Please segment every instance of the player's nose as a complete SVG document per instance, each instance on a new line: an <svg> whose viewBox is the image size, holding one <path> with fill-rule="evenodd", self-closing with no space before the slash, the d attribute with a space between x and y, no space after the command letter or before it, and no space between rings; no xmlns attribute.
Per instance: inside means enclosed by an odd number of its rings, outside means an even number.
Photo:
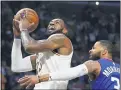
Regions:
<svg viewBox="0 0 121 90"><path fill-rule="evenodd" d="M93 52L92 51L92 49L88 51L90 52L89 53Z"/></svg>

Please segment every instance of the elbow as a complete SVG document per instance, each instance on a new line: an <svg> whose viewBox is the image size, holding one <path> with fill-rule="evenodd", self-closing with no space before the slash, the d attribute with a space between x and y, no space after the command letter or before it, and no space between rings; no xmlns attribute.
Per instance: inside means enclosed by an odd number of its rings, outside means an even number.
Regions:
<svg viewBox="0 0 121 90"><path fill-rule="evenodd" d="M31 50L29 46L25 46L24 48L26 52L31 52Z"/></svg>
<svg viewBox="0 0 121 90"><path fill-rule="evenodd" d="M11 65L11 71L13 72L17 72L15 73L20 72L21 72L22 67L21 69L20 65L13 63Z"/></svg>
<svg viewBox="0 0 121 90"><path fill-rule="evenodd" d="M11 71L14 72L19 72L17 68L13 67L11 67Z"/></svg>
<svg viewBox="0 0 121 90"><path fill-rule="evenodd" d="M33 54L34 53L32 49L29 45L25 45L27 46L24 46L25 51L28 53Z"/></svg>
<svg viewBox="0 0 121 90"><path fill-rule="evenodd" d="M13 72L17 72L15 73L20 72L20 70L19 65L12 65L11 68L12 73Z"/></svg>

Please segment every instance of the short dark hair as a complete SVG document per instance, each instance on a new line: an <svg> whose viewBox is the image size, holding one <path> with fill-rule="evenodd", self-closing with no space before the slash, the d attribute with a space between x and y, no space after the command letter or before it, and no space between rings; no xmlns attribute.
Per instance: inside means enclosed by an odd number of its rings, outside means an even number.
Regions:
<svg viewBox="0 0 121 90"><path fill-rule="evenodd" d="M100 42L101 45L107 49L109 54L112 55L113 51L113 47L114 47L111 41L107 40L101 40L97 42Z"/></svg>

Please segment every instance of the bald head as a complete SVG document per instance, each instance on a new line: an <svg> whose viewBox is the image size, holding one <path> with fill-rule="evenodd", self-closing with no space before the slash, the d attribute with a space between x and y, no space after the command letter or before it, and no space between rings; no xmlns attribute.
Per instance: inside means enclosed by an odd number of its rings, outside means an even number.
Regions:
<svg viewBox="0 0 121 90"><path fill-rule="evenodd" d="M107 49L109 54L113 55L112 54L113 50L113 46L112 42L111 42L107 40L102 40L98 41L102 47Z"/></svg>

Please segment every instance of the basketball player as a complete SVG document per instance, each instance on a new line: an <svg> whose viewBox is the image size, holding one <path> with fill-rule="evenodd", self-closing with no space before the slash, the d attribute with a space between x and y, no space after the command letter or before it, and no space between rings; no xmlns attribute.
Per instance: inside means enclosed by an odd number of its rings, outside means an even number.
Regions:
<svg viewBox="0 0 121 90"><path fill-rule="evenodd" d="M61 70L63 70L70 67L72 55L73 55L73 49L72 44L69 38L65 35L67 32L64 22L62 19L55 19L51 20L48 26L47 33L50 34L49 38L44 40L35 40L31 37L30 36L28 32L28 28L32 28L33 23L30 27L26 18L27 17L21 17L20 21L14 20L13 21L13 27L14 39L12 49L12 55L11 53L12 61L12 71L15 72L23 72L30 71L36 69L37 71L37 75L35 75L36 77L41 75L44 74ZM49 89L47 90L54 89L65 89L67 88L68 80L64 80L66 81L50 81L46 82L38 83L40 81L37 81L37 83L34 88L35 89ZM33 54L30 56L28 56L24 58L22 58L21 45L21 40L22 42L24 47L27 52ZM25 83L19 85L24 86L30 82L25 82L27 83ZM18 31L17 27L19 27L20 31ZM41 34L43 34L42 32Z"/></svg>
<svg viewBox="0 0 121 90"><path fill-rule="evenodd" d="M74 79L74 78L79 77L84 75L89 74L91 80L92 80L91 82L92 86L92 90L119 90L120 88L120 82L119 84L120 76L120 65L113 62L112 57L112 51L113 47L112 43L106 40L99 40L101 41L97 41L89 52L90 54L90 59L92 60L87 61L84 63L75 67L66 69L59 71L58 71L43 75L40 76L39 80L40 82L49 81L54 81L58 80L62 81ZM27 76L25 77L20 79L18 83L27 82L26 78L29 77L31 78L27 80L31 80L32 83L34 81L32 80L34 77Z"/></svg>

